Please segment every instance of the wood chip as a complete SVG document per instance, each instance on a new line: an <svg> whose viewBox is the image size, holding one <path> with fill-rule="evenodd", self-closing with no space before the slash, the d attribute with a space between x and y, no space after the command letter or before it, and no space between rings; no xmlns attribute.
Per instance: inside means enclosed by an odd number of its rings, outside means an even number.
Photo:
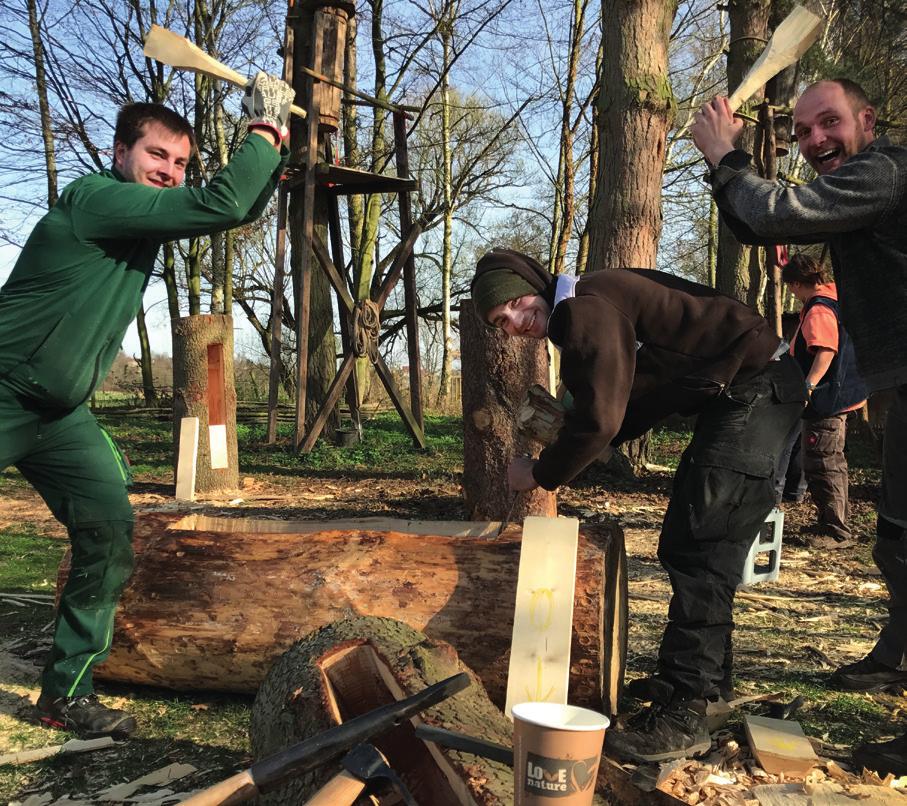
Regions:
<svg viewBox="0 0 907 806"><path fill-rule="evenodd" d="M175 763L154 771L131 782L115 785L99 792L94 796L97 801L106 802L125 801L141 788L148 786L158 786L176 780L196 771L193 765Z"/></svg>

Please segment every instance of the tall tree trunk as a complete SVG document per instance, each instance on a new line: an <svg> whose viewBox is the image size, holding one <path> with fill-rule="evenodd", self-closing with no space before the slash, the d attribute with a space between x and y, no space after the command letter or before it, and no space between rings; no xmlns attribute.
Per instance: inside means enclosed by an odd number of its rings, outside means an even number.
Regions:
<svg viewBox="0 0 907 806"><path fill-rule="evenodd" d="M442 407L446 405L450 396L450 378L452 359L451 310L450 300L452 267L452 239L454 208L452 189L452 153L450 115L449 69L450 61L452 32L455 12L452 4L445 8L447 19L439 26L442 43L441 124L442 178L444 201L443 229L442 242L441 300L442 312L441 328L442 332L442 352L441 369L437 399L438 405Z"/></svg>
<svg viewBox="0 0 907 806"><path fill-rule="evenodd" d="M301 189L291 194L288 214L290 238L290 270L294 279L299 278L304 250L309 250L309 268L310 272L306 401L305 422L309 426L327 397L330 386L336 374L337 347L333 327L333 311L331 286L314 253L311 244L303 243L303 193ZM298 27L294 42L294 70L312 64L312 25ZM323 193L316 188L314 199L314 234L325 244L329 243L327 222L328 218L327 205ZM317 163L326 160L324 135L319 137L318 154L306 154L307 145L304 138L296 138L293 143L294 151L292 161L296 163L313 160ZM333 433L340 423L336 408L330 415L326 425L327 433ZM294 86L308 86L303 76L294 77ZM307 97L296 101L304 106L308 103Z"/></svg>
<svg viewBox="0 0 907 806"><path fill-rule="evenodd" d="M600 175L590 211L590 256L587 270L627 267L654 268L662 223L661 194L667 134L677 111L667 73L669 35L677 3L652 0L607 0L602 6L604 60L599 107L601 131L600 138ZM647 461L648 436L622 448L635 470Z"/></svg>
<svg viewBox="0 0 907 806"><path fill-rule="evenodd" d="M492 331L478 320L471 298L461 302L459 315L461 340L464 447L463 492L470 519L504 520L509 514L513 522L521 522L526 515L553 516L556 512L556 496L541 488L514 497L507 484L507 468L512 457L524 453L537 454L541 446L518 438L516 431L516 415L530 386L548 384L548 358L544 340L508 339L499 331Z"/></svg>
<svg viewBox="0 0 907 806"><path fill-rule="evenodd" d="M591 205L597 191L599 172L601 122L600 109L601 79L603 68L603 49L604 41L602 36L597 50L595 74L598 78L591 104L591 123L590 146L588 192L588 204ZM591 215L587 215L586 222L580 240L578 252L576 274L582 274L587 270L589 252Z"/></svg>
<svg viewBox="0 0 907 806"><path fill-rule="evenodd" d="M737 87L748 69L763 50L767 36L771 0L729 0L730 41L727 63L727 72L729 92ZM758 256L758 250L740 245L722 219L719 224L716 275L716 289L756 308L758 304L758 293L761 285L762 263ZM751 152L754 144L754 127L746 126L738 146Z"/></svg>
<svg viewBox="0 0 907 806"><path fill-rule="evenodd" d="M40 114L42 138L44 149L47 191L47 203L48 209L54 206L58 198L57 185L57 171L54 139L44 63L44 50L36 0L28 0L27 5L30 33L32 42L36 87Z"/></svg>
<svg viewBox="0 0 907 806"><path fill-rule="evenodd" d="M653 0L608 0L603 4L604 36L604 66L599 103L601 122L599 186L591 207L590 256L592 269L622 267L654 267L662 223L661 188L666 149L666 136L677 109L667 74L668 39L676 3Z"/></svg>
<svg viewBox="0 0 907 806"><path fill-rule="evenodd" d="M157 393L154 385L152 355L146 323L144 304L141 303L137 314L136 323L140 346L140 364L142 380L143 395L146 405L152 406L157 404Z"/></svg>
<svg viewBox="0 0 907 806"><path fill-rule="evenodd" d="M163 246L163 261L162 276L165 284L167 300L168 312L172 333L175 323L180 319L179 296L176 275L176 259L175 248L172 242L166 242Z"/></svg>
<svg viewBox="0 0 907 806"><path fill-rule="evenodd" d="M358 139L358 113L356 104L348 103L342 106L342 132L346 165L350 167L364 169L365 167ZM359 194L351 194L346 197L349 225L351 266L359 266L364 215L363 197ZM344 64L344 84L353 89L357 89L357 52L356 47L357 19L354 15L348 22ZM355 100L355 96L345 93L344 98L350 101Z"/></svg>
<svg viewBox="0 0 907 806"><path fill-rule="evenodd" d="M211 312L230 315L232 308L232 282L233 234L232 230L211 234L211 267L212 277L211 300ZM227 165L229 158L225 132L223 107L220 103L216 103L213 110L214 116L213 130L219 165L222 168Z"/></svg>
<svg viewBox="0 0 907 806"><path fill-rule="evenodd" d="M575 88L584 33L585 12L587 4L586 0L574 0L572 13L566 82L563 93L561 123L561 144L558 175L562 178L559 203L560 221L556 225L556 236L553 242L553 258L550 269L555 275L564 271L568 245L573 231L573 219L575 208L575 166L573 149L574 131L571 119L573 114Z"/></svg>
<svg viewBox="0 0 907 806"><path fill-rule="evenodd" d="M710 196L707 248L708 276L709 287L715 288L717 284L717 249L719 225L718 209L716 204L714 198Z"/></svg>

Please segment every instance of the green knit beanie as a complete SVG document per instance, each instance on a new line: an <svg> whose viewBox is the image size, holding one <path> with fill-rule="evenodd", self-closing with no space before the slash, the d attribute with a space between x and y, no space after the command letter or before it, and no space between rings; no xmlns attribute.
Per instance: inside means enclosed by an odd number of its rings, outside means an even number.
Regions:
<svg viewBox="0 0 907 806"><path fill-rule="evenodd" d="M475 307L482 321L486 322L489 311L496 306L526 295L533 295L539 293L529 282L519 275L507 269L501 269L484 272L476 277L472 287L472 296Z"/></svg>

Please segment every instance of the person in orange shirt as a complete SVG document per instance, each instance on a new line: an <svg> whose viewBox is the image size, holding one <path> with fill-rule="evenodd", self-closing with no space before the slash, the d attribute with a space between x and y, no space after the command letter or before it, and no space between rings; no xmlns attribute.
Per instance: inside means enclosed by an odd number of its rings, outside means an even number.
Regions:
<svg viewBox="0 0 907 806"><path fill-rule="evenodd" d="M802 304L799 327L789 350L805 373L810 399L803 416L802 429L803 466L809 490L817 512L817 524L810 530L828 539L822 542L823 546L831 547L852 537L848 524L848 467L844 453L847 413L864 406L867 390L856 370L855 359L848 338L839 321L836 288L823 265L813 258L801 253L793 256L782 268L782 277L792 293Z"/></svg>

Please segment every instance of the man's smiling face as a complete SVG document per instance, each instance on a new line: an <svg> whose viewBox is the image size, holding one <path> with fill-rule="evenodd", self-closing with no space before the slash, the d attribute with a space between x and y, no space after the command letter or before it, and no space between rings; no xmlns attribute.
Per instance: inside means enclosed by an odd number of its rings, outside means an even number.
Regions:
<svg viewBox="0 0 907 806"><path fill-rule="evenodd" d="M816 84L807 89L797 103L794 112L794 132L802 155L809 165L820 175L826 175L836 170L850 157L860 152L874 139L875 111L871 106L862 107L849 97L840 85L831 81L823 81Z"/></svg>
<svg viewBox="0 0 907 806"><path fill-rule="evenodd" d="M144 126L142 136L130 147L119 141L115 143L114 158L115 167L126 180L153 187L166 188L179 186L183 180L191 151L191 145L189 139L185 134L173 132L156 121L151 121Z"/></svg>
<svg viewBox="0 0 907 806"><path fill-rule="evenodd" d="M547 335L547 322L552 310L547 302L539 295L531 294L519 297L493 307L488 311L487 320L491 325L504 331L505 335L542 339Z"/></svg>

